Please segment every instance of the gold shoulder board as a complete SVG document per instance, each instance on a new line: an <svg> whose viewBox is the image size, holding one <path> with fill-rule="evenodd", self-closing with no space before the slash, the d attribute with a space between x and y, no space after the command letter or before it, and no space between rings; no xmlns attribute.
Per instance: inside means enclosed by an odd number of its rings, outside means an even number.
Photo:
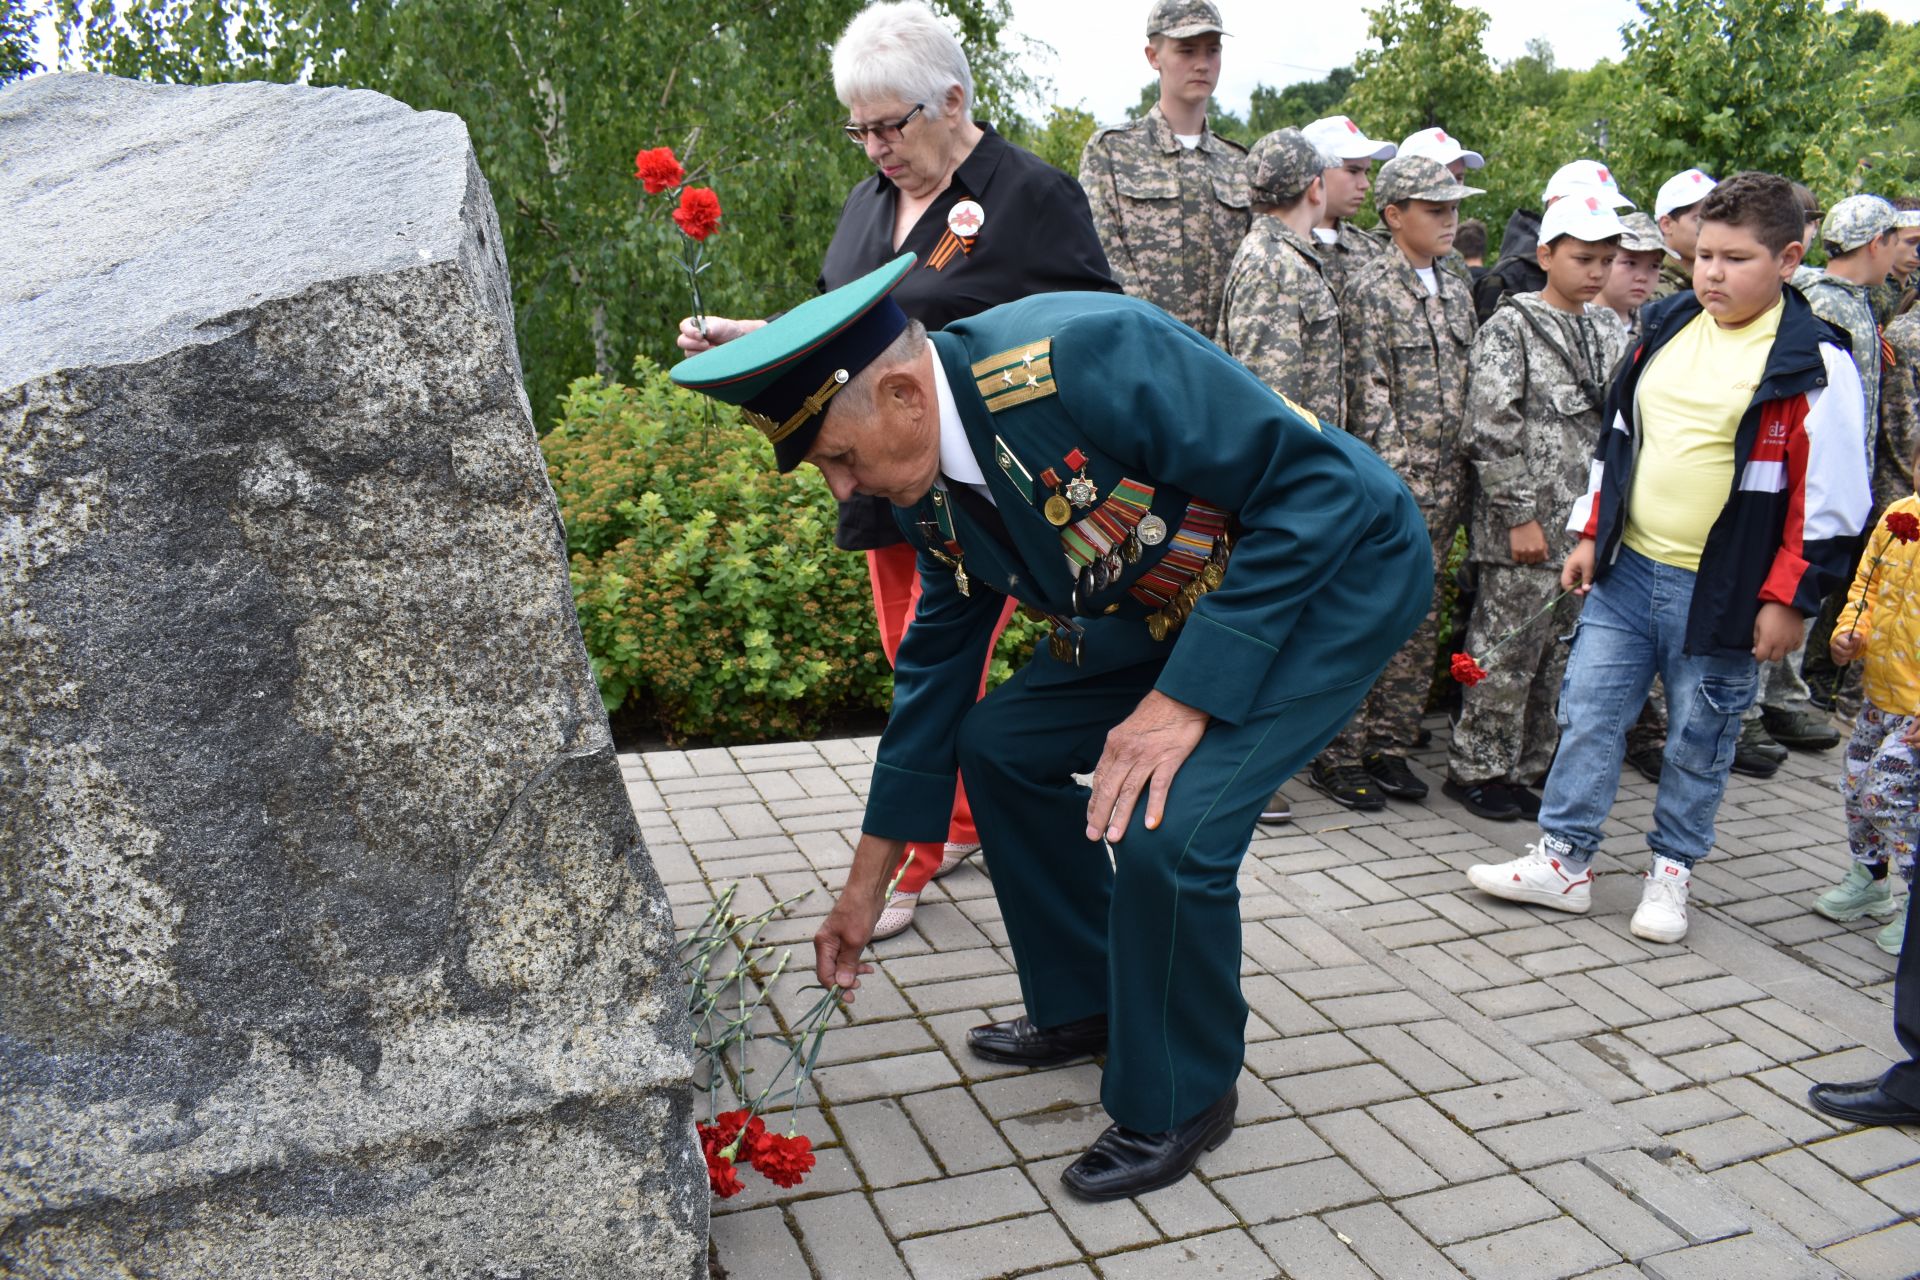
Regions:
<svg viewBox="0 0 1920 1280"><path fill-rule="evenodd" d="M1051 338L1047 337L993 355L974 363L970 368L978 390L990 412L998 412L1016 405L1058 393L1051 367Z"/></svg>

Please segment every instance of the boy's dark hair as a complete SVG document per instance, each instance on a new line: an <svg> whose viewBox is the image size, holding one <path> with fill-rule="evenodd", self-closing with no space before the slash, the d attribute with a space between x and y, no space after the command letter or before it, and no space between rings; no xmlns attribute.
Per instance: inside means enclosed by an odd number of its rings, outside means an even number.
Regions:
<svg viewBox="0 0 1920 1280"><path fill-rule="evenodd" d="M1820 221L1824 216L1824 211L1817 198L1805 184L1793 182L1791 188L1804 213L1806 221Z"/></svg>
<svg viewBox="0 0 1920 1280"><path fill-rule="evenodd" d="M1484 258L1487 246L1487 229L1484 222L1477 218L1469 218L1460 222L1456 230L1453 247L1465 258Z"/></svg>
<svg viewBox="0 0 1920 1280"><path fill-rule="evenodd" d="M1808 212L1794 192L1794 184L1777 175L1752 170L1740 172L1719 183L1702 202L1701 222L1716 222L1748 229L1773 255L1779 255L1788 245L1802 240Z"/></svg>
<svg viewBox="0 0 1920 1280"><path fill-rule="evenodd" d="M1894 208L1899 211L1909 211L1920 210L1920 197L1906 196L1894 197L1891 202Z"/></svg>

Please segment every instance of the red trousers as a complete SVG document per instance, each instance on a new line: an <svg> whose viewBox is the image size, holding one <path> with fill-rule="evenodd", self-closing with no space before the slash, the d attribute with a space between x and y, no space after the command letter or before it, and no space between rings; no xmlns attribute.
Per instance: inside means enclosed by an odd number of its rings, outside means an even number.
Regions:
<svg viewBox="0 0 1920 1280"><path fill-rule="evenodd" d="M881 642L889 662L894 663L901 642L914 615L921 592L915 551L911 545L901 543L866 552ZM907 864L895 891L904 894L921 892L940 866L945 852L943 843L909 843ZM975 843L978 839L962 780L957 787L947 841L954 843ZM992 636L996 645L1018 602L1009 597ZM990 644L975 699L984 696L994 646Z"/></svg>

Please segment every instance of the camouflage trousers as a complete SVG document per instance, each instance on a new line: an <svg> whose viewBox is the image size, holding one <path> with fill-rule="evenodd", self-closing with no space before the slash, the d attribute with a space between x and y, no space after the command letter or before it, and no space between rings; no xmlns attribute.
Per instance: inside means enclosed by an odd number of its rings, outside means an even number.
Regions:
<svg viewBox="0 0 1920 1280"><path fill-rule="evenodd" d="M1451 501L1421 506L1428 523L1433 552L1435 594L1419 627L1390 660L1350 722L1317 760L1324 765L1357 765L1364 755L1375 752L1403 755L1414 747L1432 688L1438 641L1438 612L1441 589L1459 521L1457 503Z"/></svg>
<svg viewBox="0 0 1920 1280"><path fill-rule="evenodd" d="M1536 785L1546 774L1558 742L1557 703L1570 647L1566 641L1579 614L1583 598L1568 594L1549 610L1548 606L1560 592L1558 566L1551 563L1537 566L1480 565L1478 593L1466 633L1466 651L1479 659L1488 673L1483 682L1463 689L1461 713L1453 732L1448 761L1449 778L1466 786L1497 781Z"/></svg>

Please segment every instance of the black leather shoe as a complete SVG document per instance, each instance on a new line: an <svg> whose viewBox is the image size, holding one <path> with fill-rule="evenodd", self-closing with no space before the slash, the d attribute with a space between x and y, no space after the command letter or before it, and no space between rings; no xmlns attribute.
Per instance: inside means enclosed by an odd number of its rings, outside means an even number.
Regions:
<svg viewBox="0 0 1920 1280"><path fill-rule="evenodd" d="M1763 778L1771 777L1788 757L1788 749L1773 740L1759 719L1744 724L1737 746L1732 766L1733 771L1748 776Z"/></svg>
<svg viewBox="0 0 1920 1280"><path fill-rule="evenodd" d="M1920 1110L1884 1092L1879 1077L1869 1080L1846 1083L1818 1083L1809 1088L1808 1098L1815 1108L1834 1117L1866 1125L1899 1125L1920 1126Z"/></svg>
<svg viewBox="0 0 1920 1280"><path fill-rule="evenodd" d="M1360 812L1370 812L1384 810L1386 800L1365 770L1353 765L1326 765L1316 760L1309 770L1308 779L1309 784L1345 807Z"/></svg>
<svg viewBox="0 0 1920 1280"><path fill-rule="evenodd" d="M1530 821L1538 819L1542 806L1542 799L1539 792L1530 787L1514 783L1503 784L1508 795L1519 809L1522 817Z"/></svg>
<svg viewBox="0 0 1920 1280"><path fill-rule="evenodd" d="M1457 801L1477 816L1496 821L1517 821L1523 817L1522 811L1506 787L1497 783L1475 784L1461 784L1449 779L1443 782L1443 794Z"/></svg>
<svg viewBox="0 0 1920 1280"><path fill-rule="evenodd" d="M1103 1014L1051 1028L1038 1028L1024 1015L1016 1019L976 1027L969 1030L966 1038L969 1049L978 1056L992 1061L1034 1067L1056 1065L1105 1051L1108 1037L1108 1018Z"/></svg>
<svg viewBox="0 0 1920 1280"><path fill-rule="evenodd" d="M1414 800L1425 799L1429 793L1428 785L1414 775L1404 757L1375 751L1362 757L1362 766L1386 794L1395 798Z"/></svg>
<svg viewBox="0 0 1920 1280"><path fill-rule="evenodd" d="M1644 744L1636 747L1629 745L1624 759L1649 782L1658 784L1664 764L1664 744Z"/></svg>
<svg viewBox="0 0 1920 1280"><path fill-rule="evenodd" d="M1116 1124L1108 1127L1087 1150L1061 1173L1063 1183L1080 1198L1095 1201L1109 1201L1141 1195L1174 1184L1187 1175L1202 1154L1223 1144L1232 1132L1238 1092L1231 1088L1222 1098L1180 1126L1162 1133L1141 1133Z"/></svg>

